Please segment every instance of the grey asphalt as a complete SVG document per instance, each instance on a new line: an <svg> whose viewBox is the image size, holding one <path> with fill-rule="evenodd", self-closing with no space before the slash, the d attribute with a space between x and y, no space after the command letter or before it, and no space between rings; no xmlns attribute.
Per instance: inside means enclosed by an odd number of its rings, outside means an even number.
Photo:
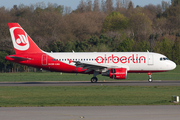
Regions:
<svg viewBox="0 0 180 120"><path fill-rule="evenodd" d="M96 86L100 85L104 85L121 86L180 86L180 81L168 80L169 81L165 80L157 80L150 83L151 82L145 81L131 81L125 80L127 81L123 80L125 81L107 81L109 82L103 81L103 82L101 81L96 83L92 83L89 81L68 81L70 82L66 81L46 82L0 82L0 86L87 86L98 85Z"/></svg>
<svg viewBox="0 0 180 120"><path fill-rule="evenodd" d="M168 106L94 106L74 107L16 107L0 108L0 119L3 120L172 120L179 120L180 118L180 106L176 105Z"/></svg>

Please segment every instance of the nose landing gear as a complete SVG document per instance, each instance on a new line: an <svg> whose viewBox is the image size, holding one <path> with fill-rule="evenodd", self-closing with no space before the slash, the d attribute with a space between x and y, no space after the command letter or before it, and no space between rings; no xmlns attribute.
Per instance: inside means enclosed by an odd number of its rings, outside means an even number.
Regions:
<svg viewBox="0 0 180 120"><path fill-rule="evenodd" d="M149 76L148 81L151 82L153 81L151 76L151 72L149 72L148 75Z"/></svg>

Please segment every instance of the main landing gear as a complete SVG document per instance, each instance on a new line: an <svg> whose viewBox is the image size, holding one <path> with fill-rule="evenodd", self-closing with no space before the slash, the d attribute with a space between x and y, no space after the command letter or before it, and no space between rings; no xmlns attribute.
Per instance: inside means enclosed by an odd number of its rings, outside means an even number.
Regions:
<svg viewBox="0 0 180 120"><path fill-rule="evenodd" d="M96 83L98 80L96 76L100 74L98 73L100 72L94 71L93 77L91 79L91 83Z"/></svg>
<svg viewBox="0 0 180 120"><path fill-rule="evenodd" d="M96 83L98 81L97 77L92 77L91 79L91 83Z"/></svg>
<svg viewBox="0 0 180 120"><path fill-rule="evenodd" d="M148 81L151 82L153 81L151 76L151 72L149 72L148 75L149 76Z"/></svg>

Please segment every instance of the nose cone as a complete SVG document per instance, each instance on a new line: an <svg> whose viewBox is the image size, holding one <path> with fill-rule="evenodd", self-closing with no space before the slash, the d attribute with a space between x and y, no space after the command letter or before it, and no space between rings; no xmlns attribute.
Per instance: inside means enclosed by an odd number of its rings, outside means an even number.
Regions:
<svg viewBox="0 0 180 120"><path fill-rule="evenodd" d="M176 64L172 61L170 61L170 64L168 66L170 70L172 70L176 68Z"/></svg>

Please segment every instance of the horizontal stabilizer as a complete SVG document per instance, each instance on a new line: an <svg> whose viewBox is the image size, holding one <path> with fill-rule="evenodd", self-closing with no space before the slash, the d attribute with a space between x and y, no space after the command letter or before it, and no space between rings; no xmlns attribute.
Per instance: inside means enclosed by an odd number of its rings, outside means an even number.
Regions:
<svg viewBox="0 0 180 120"><path fill-rule="evenodd" d="M30 58L19 57L15 56L7 56L15 60L21 61L30 60Z"/></svg>

